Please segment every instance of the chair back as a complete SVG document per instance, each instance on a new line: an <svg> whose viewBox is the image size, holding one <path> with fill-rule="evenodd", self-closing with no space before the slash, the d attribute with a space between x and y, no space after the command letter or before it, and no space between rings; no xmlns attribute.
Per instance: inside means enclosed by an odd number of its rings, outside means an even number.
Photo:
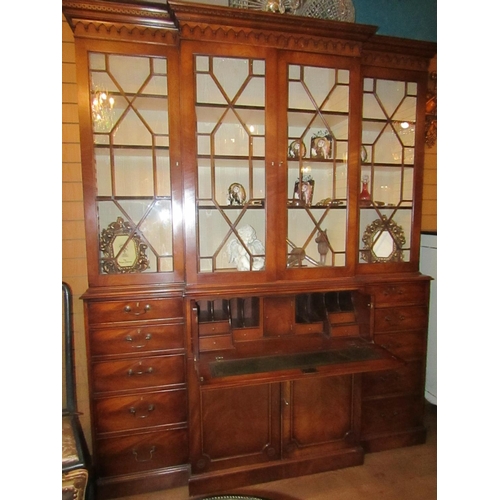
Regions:
<svg viewBox="0 0 500 500"><path fill-rule="evenodd" d="M72 292L70 287L67 283L62 282L63 340L63 399L62 410L63 414L77 414L76 391L75 368L74 346L73 323L72 296Z"/></svg>

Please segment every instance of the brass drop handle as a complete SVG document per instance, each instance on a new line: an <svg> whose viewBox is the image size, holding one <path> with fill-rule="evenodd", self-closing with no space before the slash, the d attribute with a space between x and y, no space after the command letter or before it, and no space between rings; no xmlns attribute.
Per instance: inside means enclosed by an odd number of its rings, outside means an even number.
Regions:
<svg viewBox="0 0 500 500"><path fill-rule="evenodd" d="M132 348L139 349L144 348L146 345L146 343L142 343L142 344L131 345ZM144 337L144 339L146 342L152 339L152 335L148 333ZM127 335L125 338L125 341L130 342L131 342L134 340L132 336L131 335ZM140 330L137 332L140 333Z"/></svg>
<svg viewBox="0 0 500 500"><path fill-rule="evenodd" d="M134 371L132 368L128 370L127 374L130 375L128 376L149 374L153 372L153 367L150 367L145 370L142 370Z"/></svg>
<svg viewBox="0 0 500 500"><path fill-rule="evenodd" d="M386 322L393 322L394 318L390 316L386 316L385 319ZM406 319L404 315L400 314L398 318L396 318L400 321L404 321Z"/></svg>
<svg viewBox="0 0 500 500"><path fill-rule="evenodd" d="M136 418L141 418L139 419L147 418L149 415L155 408L154 404L149 404L148 406L143 413L137 413L137 411L135 407L131 407L129 408L129 412Z"/></svg>
<svg viewBox="0 0 500 500"><path fill-rule="evenodd" d="M156 447L153 445L149 450L149 452L147 451L141 453L137 450L133 448L132 452L136 461L139 462L147 462L152 460L153 458L153 454L155 451ZM139 454L143 455L141 456L143 457L139 457Z"/></svg>
<svg viewBox="0 0 500 500"><path fill-rule="evenodd" d="M131 313L135 316L138 316L147 313L151 308L152 307L148 304L145 305L142 310L139 310L139 305L141 304L137 301L134 312L130 305L126 305L124 309L125 313Z"/></svg>

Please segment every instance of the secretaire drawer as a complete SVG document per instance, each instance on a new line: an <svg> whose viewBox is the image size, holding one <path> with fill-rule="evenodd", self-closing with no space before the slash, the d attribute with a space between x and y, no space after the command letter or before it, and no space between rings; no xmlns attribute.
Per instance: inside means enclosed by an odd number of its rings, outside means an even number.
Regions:
<svg viewBox="0 0 500 500"><path fill-rule="evenodd" d="M364 401L362 405L362 435L367 436L371 434L376 434L388 432L395 432L417 427L422 425L423 413L422 409L423 402L421 396L403 396L398 397Z"/></svg>
<svg viewBox="0 0 500 500"><path fill-rule="evenodd" d="M363 382L362 386L363 394L363 398L393 394L405 394L421 392L423 381L423 362L413 362L407 364L399 369L368 373L363 374Z"/></svg>
<svg viewBox="0 0 500 500"><path fill-rule="evenodd" d="M389 305L408 304L420 304L424 305L427 304L427 297L428 281L423 282L414 283L389 283L371 288L370 291L374 297L376 307Z"/></svg>
<svg viewBox="0 0 500 500"><path fill-rule="evenodd" d="M183 324L172 324L168 325L141 326L121 328L95 329L91 331L90 338L91 336L90 348L92 356L100 356L122 354L138 354L146 352L151 352L178 349L182 349L184 346Z"/></svg>
<svg viewBox="0 0 500 500"><path fill-rule="evenodd" d="M374 329L375 333L382 332L386 332L402 330L407 330L426 329L428 325L428 318L427 307L422 306L410 307L412 306L402 307L375 309L375 322Z"/></svg>
<svg viewBox="0 0 500 500"><path fill-rule="evenodd" d="M187 400L186 389L176 389L167 391L146 393L135 395L103 398L95 401L96 428L98 433L102 433L137 429L162 425L183 423L187 422Z"/></svg>
<svg viewBox="0 0 500 500"><path fill-rule="evenodd" d="M184 355L173 355L169 356L153 357L102 362L93 363L92 372L94 392L121 391L166 386L166 385L184 383L184 367L185 359Z"/></svg>
<svg viewBox="0 0 500 500"><path fill-rule="evenodd" d="M424 357L426 353L425 349L426 345L426 335L425 331L417 331L379 334L375 335L374 340L376 344L380 345L397 356L405 360L409 360Z"/></svg>
<svg viewBox="0 0 500 500"><path fill-rule="evenodd" d="M144 320L179 318L183 316L182 299L172 298L170 299L132 300L97 302L88 302L88 319L90 324L96 324L114 322L120 322Z"/></svg>
<svg viewBox="0 0 500 500"><path fill-rule="evenodd" d="M99 439L97 443L97 472L99 476L110 476L133 473L184 464L188 463L188 448L187 429L183 428L158 432L154 432L122 437Z"/></svg>

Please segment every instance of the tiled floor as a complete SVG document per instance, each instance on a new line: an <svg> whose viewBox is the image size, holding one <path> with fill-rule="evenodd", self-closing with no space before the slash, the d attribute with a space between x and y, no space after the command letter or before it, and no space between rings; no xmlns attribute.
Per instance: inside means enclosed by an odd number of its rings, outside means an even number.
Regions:
<svg viewBox="0 0 500 500"><path fill-rule="evenodd" d="M271 500L432 500L437 498L437 407L428 404L426 418L428 433L427 443L421 445L365 455L365 465L318 474L257 485L234 491L232 493L260 495ZM187 487L163 491L127 497L120 500L189 500Z"/></svg>

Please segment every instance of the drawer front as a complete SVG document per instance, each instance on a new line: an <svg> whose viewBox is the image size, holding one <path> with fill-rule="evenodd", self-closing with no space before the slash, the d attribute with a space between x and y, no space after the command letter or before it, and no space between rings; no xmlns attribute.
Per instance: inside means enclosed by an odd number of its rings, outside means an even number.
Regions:
<svg viewBox="0 0 500 500"><path fill-rule="evenodd" d="M378 334L373 337L376 344L380 345L397 356L405 360L409 360L424 357L426 353L426 335L425 331L379 334Z"/></svg>
<svg viewBox="0 0 500 500"><path fill-rule="evenodd" d="M374 314L375 318L374 329L375 333L396 331L400 330L402 331L407 330L426 329L428 325L428 318L427 307L409 307L386 308L376 309Z"/></svg>
<svg viewBox="0 0 500 500"><path fill-rule="evenodd" d="M294 334L299 335L303 334L318 333L323 333L325 328L324 323L322 322L314 322L312 323L295 323L293 327Z"/></svg>
<svg viewBox="0 0 500 500"><path fill-rule="evenodd" d="M185 388L167 391L150 393L137 395L105 398L95 401L96 428L98 433L130 430L163 425L185 423L187 419L187 396Z"/></svg>
<svg viewBox="0 0 500 500"><path fill-rule="evenodd" d="M224 349L233 349L232 335L220 335L218 336L210 336L200 337L199 342L199 347L200 351L208 351Z"/></svg>
<svg viewBox="0 0 500 500"><path fill-rule="evenodd" d="M202 336L206 335L229 334L230 332L230 326L228 321L218 322L213 322L203 323L199 323L199 335Z"/></svg>
<svg viewBox="0 0 500 500"><path fill-rule="evenodd" d="M419 283L409 283L387 284L371 288L370 291L374 297L376 307L382 306L404 304L427 305L427 298L428 282L421 282Z"/></svg>
<svg viewBox="0 0 500 500"><path fill-rule="evenodd" d="M184 346L183 324L174 324L170 325L146 326L139 326L130 328L106 329L98 329L91 331L90 338L91 336L90 348L92 356L120 355L127 354L137 354L148 352L162 351L176 349L182 349Z"/></svg>
<svg viewBox="0 0 500 500"><path fill-rule="evenodd" d="M362 404L362 436L402 431L420 426L423 424L423 402L421 396L401 396L403 397L388 398L364 401Z"/></svg>
<svg viewBox="0 0 500 500"><path fill-rule="evenodd" d="M363 398L393 394L414 393L421 393L423 386L423 362L412 362L396 370L382 371L363 374L363 382L362 384Z"/></svg>
<svg viewBox="0 0 500 500"><path fill-rule="evenodd" d="M185 360L184 355L171 355L173 356L151 357L103 362L93 363L93 384L95 392L104 392L134 390L152 387L183 383L185 379L184 374L184 366Z"/></svg>
<svg viewBox="0 0 500 500"><path fill-rule="evenodd" d="M112 301L102 302L90 302L88 305L88 316L90 324L95 324L144 320L176 318L180 318L183 316L182 299L147 299L145 300Z"/></svg>
<svg viewBox="0 0 500 500"><path fill-rule="evenodd" d="M141 472L188 463L188 445L187 430L183 428L159 432L155 432L123 437L99 439L97 441L98 476L110 476Z"/></svg>

